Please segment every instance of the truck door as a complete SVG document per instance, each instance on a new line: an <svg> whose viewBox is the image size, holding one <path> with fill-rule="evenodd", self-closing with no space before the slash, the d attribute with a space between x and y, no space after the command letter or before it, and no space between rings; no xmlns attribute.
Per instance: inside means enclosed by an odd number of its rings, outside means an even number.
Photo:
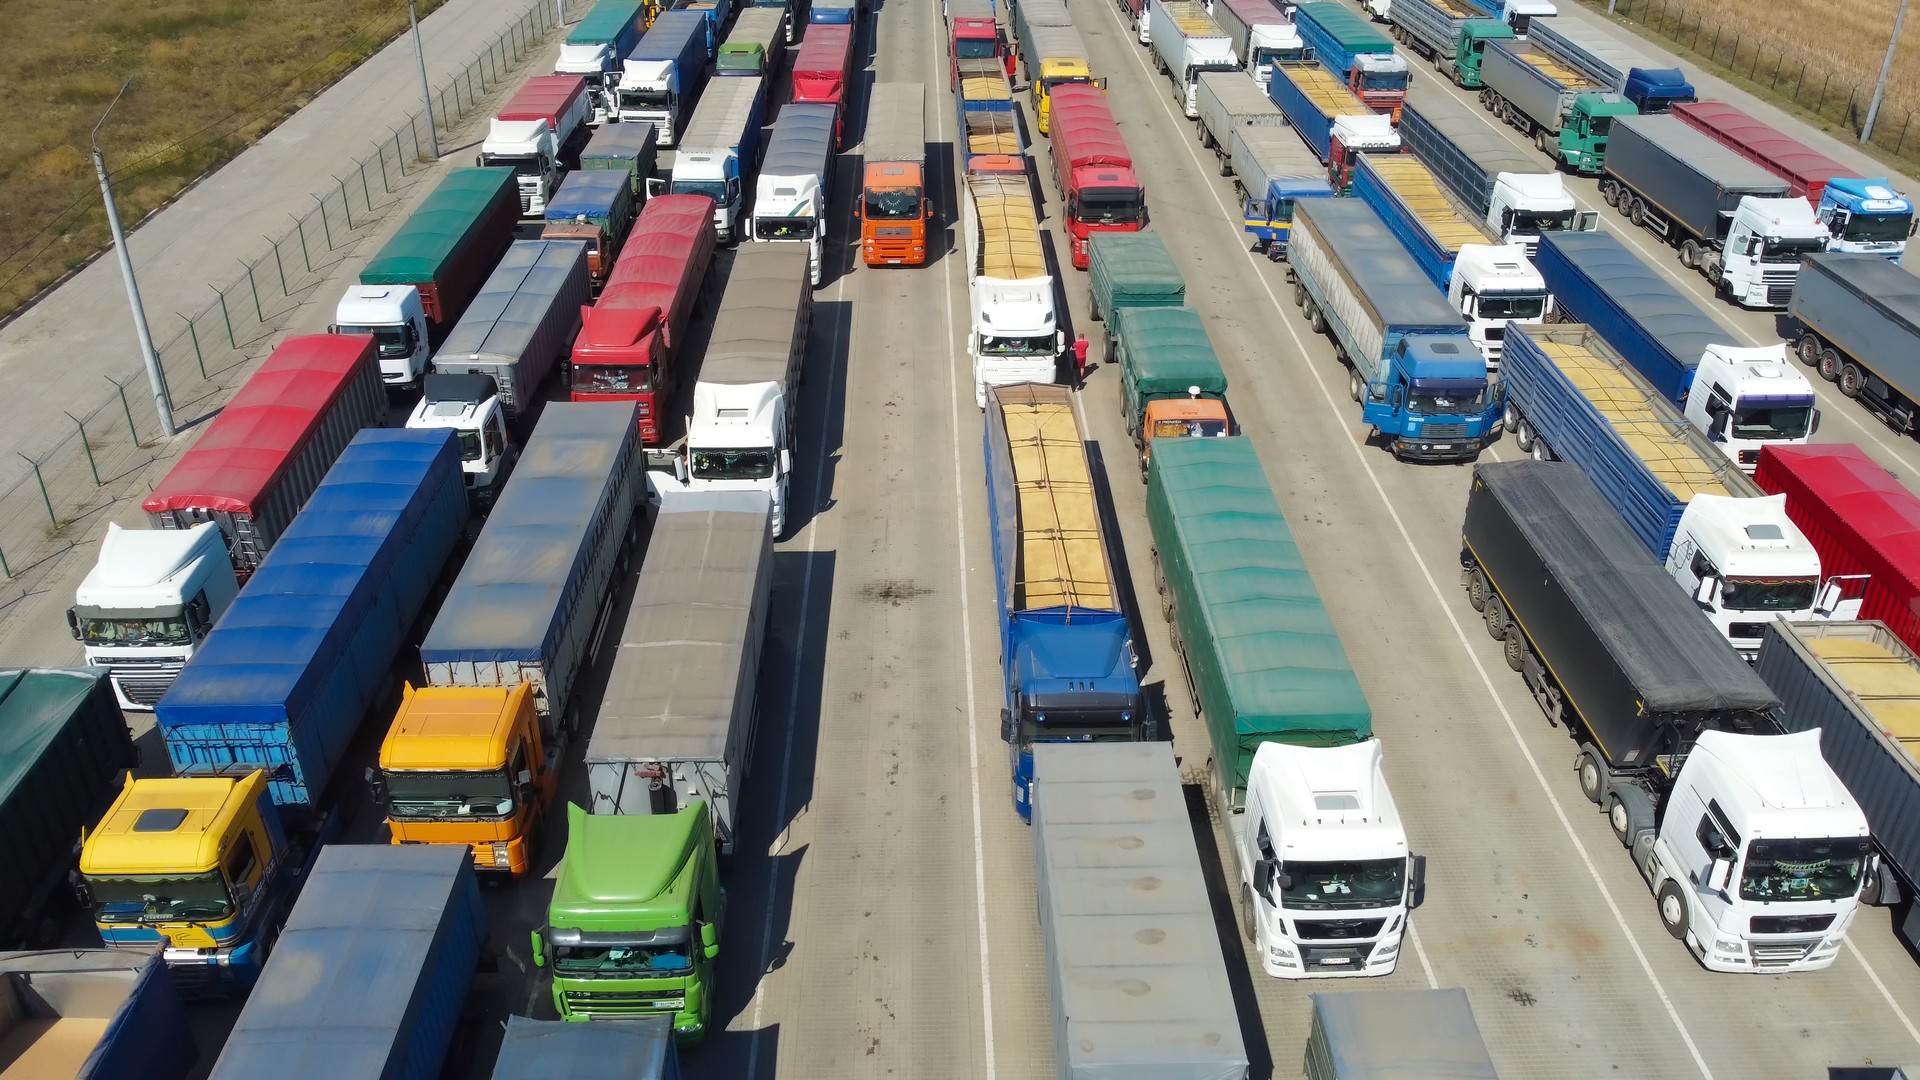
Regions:
<svg viewBox="0 0 1920 1080"><path fill-rule="evenodd" d="M1692 843L1669 844L1678 856L1683 845L1687 850L1681 861L1695 893L1712 926L1696 928L1695 934L1704 943L1710 944L1715 928L1722 926L1730 908L1738 880L1738 857L1741 845L1740 837L1727 820L1715 801L1708 799L1692 836L1684 838ZM1726 887L1723 891L1713 879L1715 868L1722 860L1726 866ZM1695 791L1694 802L1700 801L1701 796Z"/></svg>
<svg viewBox="0 0 1920 1080"><path fill-rule="evenodd" d="M250 826L234 837L230 847L223 857L221 867L234 903L236 919L244 919L250 912L257 897L268 864L258 845L259 841Z"/></svg>

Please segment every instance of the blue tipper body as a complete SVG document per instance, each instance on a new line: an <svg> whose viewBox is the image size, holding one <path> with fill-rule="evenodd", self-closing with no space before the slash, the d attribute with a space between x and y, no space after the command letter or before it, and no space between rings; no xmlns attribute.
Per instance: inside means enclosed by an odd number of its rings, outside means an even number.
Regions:
<svg viewBox="0 0 1920 1080"><path fill-rule="evenodd" d="M680 81L681 97L689 102L696 99L705 64L712 59L715 49L712 25L704 12L692 11L682 12L662 12L626 59L640 61L669 61Z"/></svg>
<svg viewBox="0 0 1920 1080"><path fill-rule="evenodd" d="M155 713L176 775L231 776L266 768L273 801L284 808L314 808L369 706L387 689L392 666L467 522L468 507L455 434L450 430L369 429L357 435L158 705Z"/></svg>
<svg viewBox="0 0 1920 1080"><path fill-rule="evenodd" d="M1292 127L1313 150L1323 165L1330 159L1332 131L1335 117L1326 113L1292 82L1288 75L1299 66L1314 66L1316 61L1276 61L1272 65L1267 95L1283 113Z"/></svg>
<svg viewBox="0 0 1920 1080"><path fill-rule="evenodd" d="M1379 174L1370 156L1362 155L1355 169L1352 190L1353 196L1372 208L1431 282L1443 293L1447 293L1458 253L1457 249L1448 249L1419 216Z"/></svg>

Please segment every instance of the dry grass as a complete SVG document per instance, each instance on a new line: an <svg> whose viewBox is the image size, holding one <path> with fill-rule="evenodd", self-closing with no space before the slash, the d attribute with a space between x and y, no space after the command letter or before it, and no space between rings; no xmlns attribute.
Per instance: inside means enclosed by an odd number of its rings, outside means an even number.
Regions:
<svg viewBox="0 0 1920 1080"><path fill-rule="evenodd" d="M135 82L101 131L123 219L129 226L263 134L407 26L406 8L400 0L12 0L2 6L7 24L6 76L0 79L0 275L0 313L9 312L105 246L109 240L88 149L88 133L128 76ZM421 0L422 15L440 1Z"/></svg>

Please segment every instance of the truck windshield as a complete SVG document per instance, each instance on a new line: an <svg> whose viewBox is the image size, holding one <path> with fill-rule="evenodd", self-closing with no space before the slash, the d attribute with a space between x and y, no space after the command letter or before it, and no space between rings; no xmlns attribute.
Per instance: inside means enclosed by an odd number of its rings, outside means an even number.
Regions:
<svg viewBox="0 0 1920 1080"><path fill-rule="evenodd" d="M1395 72L1363 72L1362 90L1367 91L1405 91L1409 85L1410 75L1405 70Z"/></svg>
<svg viewBox="0 0 1920 1080"><path fill-rule="evenodd" d="M1544 212L1515 211L1510 229L1511 233L1523 235L1567 230L1571 227L1575 210L1569 209L1564 211Z"/></svg>
<svg viewBox="0 0 1920 1080"><path fill-rule="evenodd" d="M754 226L756 239L768 241L807 241L813 238L817 223L816 219L809 217L755 217Z"/></svg>
<svg viewBox="0 0 1920 1080"><path fill-rule="evenodd" d="M552 949L555 971L574 975L594 975L611 976L648 973L671 974L689 971L692 966L690 951L687 945L635 946L584 946L557 946Z"/></svg>
<svg viewBox="0 0 1920 1080"><path fill-rule="evenodd" d="M1416 384L1409 398L1409 412L1414 415L1427 416L1447 415L1478 411L1486 405L1486 387L1482 383L1475 391L1462 388L1425 389Z"/></svg>
<svg viewBox="0 0 1920 1080"><path fill-rule="evenodd" d="M1807 437L1812 420L1813 404L1744 406L1736 408L1730 425L1733 437L1745 440L1776 441L1797 441Z"/></svg>
<svg viewBox="0 0 1920 1080"><path fill-rule="evenodd" d="M1722 588L1722 606L1730 610L1747 611L1804 611L1813 607L1819 583L1813 579L1782 579L1726 578Z"/></svg>
<svg viewBox="0 0 1920 1080"><path fill-rule="evenodd" d="M225 882L217 872L187 875L137 875L115 876L87 875L86 882L92 898L96 922L103 924L128 924L220 920L232 914L234 907Z"/></svg>
<svg viewBox="0 0 1920 1080"><path fill-rule="evenodd" d="M1138 188L1093 188L1080 193L1074 215L1077 221L1089 224L1115 225L1136 223L1141 220L1142 198Z"/></svg>
<svg viewBox="0 0 1920 1080"><path fill-rule="evenodd" d="M483 154L483 164L489 167L511 167L518 176L532 176L539 175L544 171L540 157L529 155L509 155Z"/></svg>
<svg viewBox="0 0 1920 1080"><path fill-rule="evenodd" d="M572 391L585 394L646 392L653 389L650 365L616 366L591 365L575 363L572 368Z"/></svg>
<svg viewBox="0 0 1920 1080"><path fill-rule="evenodd" d="M1827 243L1827 237L1809 237L1805 238L1778 239L1769 238L1765 241L1761 257L1763 262L1798 264L1807 255L1819 253L1825 250Z"/></svg>
<svg viewBox="0 0 1920 1080"><path fill-rule="evenodd" d="M460 447L462 461L471 462L480 460L482 449L482 440L479 432L470 430L458 430L457 436Z"/></svg>
<svg viewBox="0 0 1920 1080"><path fill-rule="evenodd" d="M1053 335L1030 337L1000 337L980 335L980 351L982 355L1007 357L1053 355L1056 351L1056 341Z"/></svg>
<svg viewBox="0 0 1920 1080"><path fill-rule="evenodd" d="M955 54L958 59L990 59L996 55L997 43L993 38L962 38L954 41Z"/></svg>
<svg viewBox="0 0 1920 1080"><path fill-rule="evenodd" d="M1251 66L1257 69L1268 67L1275 61L1289 61L1303 59L1305 55L1305 51L1303 47L1280 49L1256 49Z"/></svg>
<svg viewBox="0 0 1920 1080"><path fill-rule="evenodd" d="M1288 909L1305 910L1394 906L1400 903L1404 893L1406 860L1392 859L1330 862L1285 862L1282 867L1291 882L1281 890L1280 906Z"/></svg>
<svg viewBox="0 0 1920 1080"><path fill-rule="evenodd" d="M502 818L514 811L513 790L502 767L496 770L435 772L404 770L382 772L387 784L389 817L398 820L434 820L456 818Z"/></svg>
<svg viewBox="0 0 1920 1080"><path fill-rule="evenodd" d="M754 480L770 478L774 472L774 451L770 448L697 450L692 453L691 471L694 478L712 480Z"/></svg>
<svg viewBox="0 0 1920 1080"><path fill-rule="evenodd" d="M1853 214L1842 230L1842 239L1854 242L1896 242L1906 240L1914 220L1910 213L1893 214Z"/></svg>
<svg viewBox="0 0 1920 1080"><path fill-rule="evenodd" d="M671 184L671 191L675 194L703 195L712 199L718 204L723 205L727 204L728 186L725 180L683 180L675 178Z"/></svg>
<svg viewBox="0 0 1920 1080"><path fill-rule="evenodd" d="M631 88L623 86L618 90L618 99L621 107L628 110L665 109L670 105L670 94L666 89L640 88Z"/></svg>
<svg viewBox="0 0 1920 1080"><path fill-rule="evenodd" d="M1228 434L1226 421L1221 419L1181 418L1158 419L1153 423L1151 437L1155 439L1168 438L1224 436Z"/></svg>
<svg viewBox="0 0 1920 1080"><path fill-rule="evenodd" d="M1608 137L1613 119L1611 116L1591 116L1588 121L1588 134L1593 139L1604 139ZM1596 152L1599 147L1595 147Z"/></svg>
<svg viewBox="0 0 1920 1080"><path fill-rule="evenodd" d="M337 332L341 334L366 334L375 337L378 358L383 359L403 359L411 356L414 349L414 334L412 326L368 326L340 325Z"/></svg>
<svg viewBox="0 0 1920 1080"><path fill-rule="evenodd" d="M177 614L169 617L122 619L84 618L80 619L83 644L99 646L162 646L186 644L192 639L184 614Z"/></svg>
<svg viewBox="0 0 1920 1080"><path fill-rule="evenodd" d="M866 192L864 206L865 217L869 220L911 220L920 217L922 212L922 203L920 189L910 188L895 188L870 189Z"/></svg>
<svg viewBox="0 0 1920 1080"><path fill-rule="evenodd" d="M1548 298L1545 293L1503 295L1482 293L1478 299L1477 313L1480 318L1491 320L1512 320L1521 321L1544 318Z"/></svg>
<svg viewBox="0 0 1920 1080"><path fill-rule="evenodd" d="M1745 900L1765 902L1835 900L1853 896L1858 892L1868 850L1868 838L1780 839L1756 839L1749 844L1740 881L1740 897Z"/></svg>

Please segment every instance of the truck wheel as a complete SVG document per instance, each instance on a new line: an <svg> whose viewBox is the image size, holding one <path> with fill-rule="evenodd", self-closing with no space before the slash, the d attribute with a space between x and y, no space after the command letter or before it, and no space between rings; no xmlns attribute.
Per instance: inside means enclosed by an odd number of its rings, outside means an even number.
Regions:
<svg viewBox="0 0 1920 1080"><path fill-rule="evenodd" d="M1599 186L1599 192L1604 202L1610 207L1617 208L1619 203L1620 193L1619 186L1610 181L1603 180Z"/></svg>
<svg viewBox="0 0 1920 1080"><path fill-rule="evenodd" d="M1545 442L1536 439L1532 451L1532 456L1535 461L1548 462L1556 460L1554 453Z"/></svg>
<svg viewBox="0 0 1920 1080"><path fill-rule="evenodd" d="M1488 596L1485 601L1482 610L1485 627L1490 637L1497 641L1506 639L1509 631L1509 622L1507 612L1503 602L1498 596Z"/></svg>
<svg viewBox="0 0 1920 1080"><path fill-rule="evenodd" d="M1349 391L1351 399L1357 403L1362 401L1365 391L1364 383L1357 371L1350 369L1349 374Z"/></svg>
<svg viewBox="0 0 1920 1080"><path fill-rule="evenodd" d="M1310 300L1303 309L1312 332L1316 334L1324 334L1327 329L1327 324L1323 314L1318 306Z"/></svg>
<svg viewBox="0 0 1920 1080"><path fill-rule="evenodd" d="M1240 891L1240 895L1242 915L1242 928L1248 943L1257 945L1257 923L1254 905L1254 897L1250 887L1243 884Z"/></svg>
<svg viewBox="0 0 1920 1080"><path fill-rule="evenodd" d="M1509 622L1503 644L1503 656L1511 671L1518 673L1523 671L1527 648L1523 633Z"/></svg>
<svg viewBox="0 0 1920 1080"><path fill-rule="evenodd" d="M1596 806L1601 804L1604 794L1602 787L1605 773L1591 749L1586 749L1581 752L1576 766L1579 785L1583 795Z"/></svg>
<svg viewBox="0 0 1920 1080"><path fill-rule="evenodd" d="M1837 383L1843 364L1835 350L1829 347L1821 349L1817 368L1819 374L1828 381Z"/></svg>
<svg viewBox="0 0 1920 1080"><path fill-rule="evenodd" d="M1637 227L1645 227L1645 202L1637 197L1622 195L1628 202L1626 213L1631 223Z"/></svg>
<svg viewBox="0 0 1920 1080"><path fill-rule="evenodd" d="M1810 331L1803 334L1795 344L1795 352L1802 363L1810 367L1816 367L1819 362L1821 347L1821 342L1817 335Z"/></svg>
<svg viewBox="0 0 1920 1080"><path fill-rule="evenodd" d="M1623 847L1629 847L1631 843L1631 821L1625 805L1615 794L1607 798L1607 814L1610 830Z"/></svg>
<svg viewBox="0 0 1920 1080"><path fill-rule="evenodd" d="M1515 430L1516 447L1523 453L1530 454L1534 451L1537 441L1536 433L1529 423L1522 417L1517 423Z"/></svg>
<svg viewBox="0 0 1920 1080"><path fill-rule="evenodd" d="M1488 89L1483 89L1479 96L1479 104L1487 111L1494 111L1494 104L1495 98L1492 90Z"/></svg>
<svg viewBox="0 0 1920 1080"><path fill-rule="evenodd" d="M1467 587L1467 595L1471 606L1474 610L1483 612L1490 597L1491 591L1483 571L1477 568L1469 576Z"/></svg>
<svg viewBox="0 0 1920 1080"><path fill-rule="evenodd" d="M1550 156L1554 153L1551 138L1551 134L1543 128L1534 131L1534 142L1539 151Z"/></svg>
<svg viewBox="0 0 1920 1080"><path fill-rule="evenodd" d="M1303 285L1296 282L1293 287L1293 301L1297 307L1304 307L1306 300L1306 292Z"/></svg>
<svg viewBox="0 0 1920 1080"><path fill-rule="evenodd" d="M1690 239L1681 243L1679 250L1679 260L1684 267L1690 270L1698 270L1700 266L1701 250L1697 242Z"/></svg>
<svg viewBox="0 0 1920 1080"><path fill-rule="evenodd" d="M1663 925L1671 936L1677 940L1684 941L1688 930L1688 910L1685 895L1675 881L1670 879L1662 884L1657 897L1657 906Z"/></svg>
<svg viewBox="0 0 1920 1080"><path fill-rule="evenodd" d="M1214 148L1220 157L1219 170L1220 176L1224 178L1232 177L1233 172L1230 158L1224 154L1220 153L1220 148L1218 143L1214 143Z"/></svg>
<svg viewBox="0 0 1920 1080"><path fill-rule="evenodd" d="M1864 377L1859 367L1851 362L1844 365L1838 380L1838 385L1842 394L1849 398L1858 398L1864 386Z"/></svg>

